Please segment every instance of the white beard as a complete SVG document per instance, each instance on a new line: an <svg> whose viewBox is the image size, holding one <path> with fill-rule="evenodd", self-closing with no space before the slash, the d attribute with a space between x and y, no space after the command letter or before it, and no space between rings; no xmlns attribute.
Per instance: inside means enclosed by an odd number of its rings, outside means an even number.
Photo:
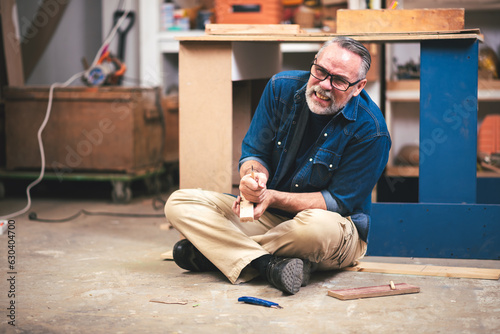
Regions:
<svg viewBox="0 0 500 334"><path fill-rule="evenodd" d="M324 115L333 115L346 106L344 105L338 106L336 102L335 98L331 92L324 91L322 88L317 85L313 86L307 88L306 93L306 101L310 110L315 114ZM328 97L331 101L331 106L325 107L315 101L311 97L316 91L321 95Z"/></svg>

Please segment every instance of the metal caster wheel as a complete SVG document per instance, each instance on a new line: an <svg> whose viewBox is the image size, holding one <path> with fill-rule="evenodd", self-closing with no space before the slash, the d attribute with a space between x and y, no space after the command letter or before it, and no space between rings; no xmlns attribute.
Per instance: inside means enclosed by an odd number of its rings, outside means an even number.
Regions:
<svg viewBox="0 0 500 334"><path fill-rule="evenodd" d="M112 193L112 201L115 203L125 204L130 202L132 198L132 192L129 183L122 181L112 181L113 188Z"/></svg>
<svg viewBox="0 0 500 334"><path fill-rule="evenodd" d="M154 176L144 179L145 186L146 184L147 193L151 195L158 194L160 191L161 193L162 185L162 184L158 176Z"/></svg>

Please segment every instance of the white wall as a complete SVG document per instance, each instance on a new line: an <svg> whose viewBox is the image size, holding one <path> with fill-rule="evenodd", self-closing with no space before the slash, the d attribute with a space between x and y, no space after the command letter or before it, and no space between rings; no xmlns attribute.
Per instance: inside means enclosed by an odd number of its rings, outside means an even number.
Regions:
<svg viewBox="0 0 500 334"><path fill-rule="evenodd" d="M91 62L101 43L101 0L72 0L67 7L51 40L30 77L26 81L26 85L46 85L56 82L64 82L74 74L83 70L82 57L86 57L89 62ZM20 32L22 37L35 15L40 1L35 0L23 0L17 2ZM52 8L57 8L57 4L68 0L54 0ZM82 85L82 81L78 80L74 84ZM43 13L50 17L50 12ZM44 23L41 19L35 22Z"/></svg>
<svg viewBox="0 0 500 334"><path fill-rule="evenodd" d="M81 58L85 57L88 63L92 62L99 48L110 32L113 24L113 13L123 3L127 8L136 12L136 20L126 37L125 62L128 68L122 85L131 86L137 86L139 77L138 68L139 47L138 43L139 19L137 11L137 0L53 0L50 8L56 11L60 3L69 3L52 38L30 77L26 80L26 85L49 85L55 82L64 82L74 74L84 70ZM35 16L40 0L21 0L16 2L18 7L19 27L21 36L25 36L30 23ZM118 51L118 35L116 35L109 48L115 55ZM43 25L44 20L54 14L50 12L44 12L45 17L39 17L36 21ZM71 85L85 85L82 81L78 79Z"/></svg>

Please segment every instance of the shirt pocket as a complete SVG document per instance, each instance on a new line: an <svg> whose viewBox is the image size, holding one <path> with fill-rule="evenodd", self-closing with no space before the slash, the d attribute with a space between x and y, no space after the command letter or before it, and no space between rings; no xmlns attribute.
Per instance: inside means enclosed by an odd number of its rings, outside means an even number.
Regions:
<svg viewBox="0 0 500 334"><path fill-rule="evenodd" d="M315 187L322 189L326 188L334 172L337 168L341 159L341 155L331 151L320 148L314 157L312 163L312 169L310 177L310 184Z"/></svg>

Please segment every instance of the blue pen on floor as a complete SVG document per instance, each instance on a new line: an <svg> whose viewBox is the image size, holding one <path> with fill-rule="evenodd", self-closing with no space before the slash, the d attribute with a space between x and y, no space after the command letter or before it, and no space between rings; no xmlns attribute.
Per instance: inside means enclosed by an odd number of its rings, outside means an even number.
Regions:
<svg viewBox="0 0 500 334"><path fill-rule="evenodd" d="M261 299L254 297L243 296L238 298L238 301L250 304L259 305L267 307L275 308L280 309L282 308L279 304L269 301Z"/></svg>

